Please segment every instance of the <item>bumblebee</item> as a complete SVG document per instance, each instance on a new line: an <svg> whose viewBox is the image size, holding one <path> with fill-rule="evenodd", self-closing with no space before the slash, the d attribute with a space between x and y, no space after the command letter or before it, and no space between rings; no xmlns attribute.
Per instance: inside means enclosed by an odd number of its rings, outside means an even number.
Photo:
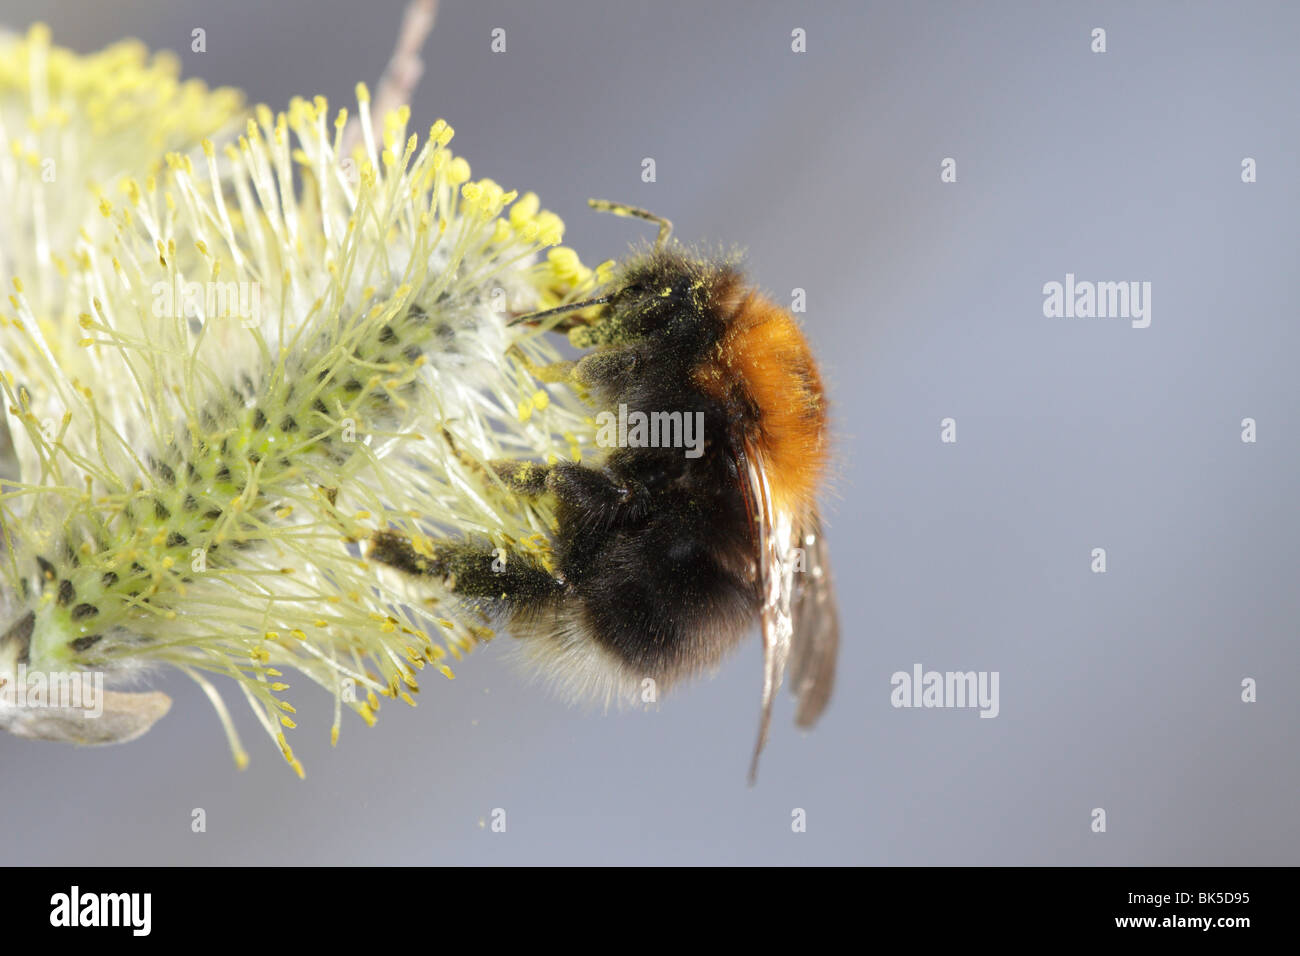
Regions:
<svg viewBox="0 0 1300 956"><path fill-rule="evenodd" d="M525 554L498 561L491 545L471 541L438 543L431 554L417 554L406 535L382 530L371 540L371 558L409 574L438 578L446 589L504 624L534 660L578 693L633 700L649 677L660 690L713 667L760 622L764 653L760 725L750 769L751 783L768 734L773 702L789 664L799 727L809 727L820 717L831 695L838 645L838 620L818 506L830 454L826 395L816 362L794 316L753 289L734 265L669 244L670 222L633 207L593 199L593 208L658 223L657 243L625 261L600 297L517 318L512 324L548 322L590 350L581 359L539 372L582 388L604 415L652 414L701 426L693 449L673 442L618 442L594 463L497 461L490 465L512 493L553 498L557 520L549 568Z"/></svg>

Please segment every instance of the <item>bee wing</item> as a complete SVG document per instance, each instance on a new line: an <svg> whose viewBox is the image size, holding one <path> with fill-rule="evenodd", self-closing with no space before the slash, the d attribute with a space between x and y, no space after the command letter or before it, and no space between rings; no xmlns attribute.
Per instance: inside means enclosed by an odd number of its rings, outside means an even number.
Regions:
<svg viewBox="0 0 1300 956"><path fill-rule="evenodd" d="M796 725L810 728L818 719L828 703L833 688L839 641L839 623L837 607L829 566L829 557L819 515L814 512L800 525L798 546L804 549L804 572L797 575L792 607L793 628L791 651L791 691L797 698Z"/></svg>
<svg viewBox="0 0 1300 956"><path fill-rule="evenodd" d="M751 786L756 778L758 762L767 740L773 703L781 684L794 633L792 607L793 599L796 540L793 515L774 508L764 463L757 449L745 443L743 467L746 506L754 523L758 554L760 592L762 597L761 624L764 654L764 674L759 731L750 766L749 779Z"/></svg>

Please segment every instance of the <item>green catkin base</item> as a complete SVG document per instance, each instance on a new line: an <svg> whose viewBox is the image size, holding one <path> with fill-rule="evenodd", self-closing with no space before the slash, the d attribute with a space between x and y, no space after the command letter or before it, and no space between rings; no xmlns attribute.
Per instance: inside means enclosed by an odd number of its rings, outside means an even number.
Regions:
<svg viewBox="0 0 1300 956"><path fill-rule="evenodd" d="M151 604L159 593L192 582L196 561L207 571L231 567L227 554L256 547L291 498L312 487L318 456L328 456L333 474L346 471L358 448L355 433L372 433L398 423L398 407L412 394L414 374L425 361L425 350L435 332L426 310L413 305L388 322L370 323L343 359L336 356L340 346L292 358L260 391L247 373L226 398L212 400L187 427L193 441L187 450L172 442L162 453L145 455L153 483L123 493L119 515L88 530L93 547L69 537L56 553L36 557L36 589L53 593L55 599L38 613L38 634L63 636L62 645L35 647L38 658L72 669L89 669L110 663L116 649L139 654L139 638L120 630L139 606ZM329 508L336 489L316 488Z"/></svg>
<svg viewBox="0 0 1300 956"><path fill-rule="evenodd" d="M322 99L294 102L286 116L261 108L221 169L214 144L203 142L207 181L187 156L169 155L164 175L122 184L129 203L119 210L104 197L77 251L77 303L93 302L92 311L75 322L35 315L16 276L10 316L0 312L1 382L19 455L20 478L0 485L0 667L21 639L21 661L49 670L101 670L112 680L166 664L198 681L219 712L238 762L247 760L220 696L205 675L231 677L292 766L302 772L280 729L294 727L280 667L295 669L335 695L334 740L344 703L371 723L381 695L413 703L416 671L429 664L451 677L444 659L491 635L478 622L430 602L397 575L367 566L362 543L377 530L395 526L418 544L424 528L524 544L550 527L548 504L514 501L504 488L483 488L485 457L574 458L590 412L575 398L540 391L526 368L559 360L548 345L525 331L513 343L526 362L506 358L512 344L489 301L505 285L526 309L581 295L598 279L565 248L530 266L538 249L558 243L563 225L529 194L518 201L489 180L470 182L468 164L444 150L452 131L439 121L420 151L398 113L386 118L382 147L371 138L367 93L359 91L366 147L358 184L343 181L337 154L346 116L337 117L331 146ZM151 289L198 277L259 284L271 326L240 331L212 314L196 325L181 316L151 314ZM292 188L294 162L304 171L301 193Z"/></svg>

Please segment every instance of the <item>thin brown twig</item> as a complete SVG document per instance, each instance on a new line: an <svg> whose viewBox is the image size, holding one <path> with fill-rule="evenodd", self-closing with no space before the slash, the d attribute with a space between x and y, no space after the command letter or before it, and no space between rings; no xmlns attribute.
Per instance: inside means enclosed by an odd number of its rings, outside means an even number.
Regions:
<svg viewBox="0 0 1300 956"><path fill-rule="evenodd" d="M423 71L423 62L419 53L435 23L439 0L410 0L405 10L394 51L381 77L372 102L371 115L372 128L376 141L381 141L384 117L391 111L408 104ZM362 135L359 117L354 115L349 121L344 133L341 156L349 156Z"/></svg>

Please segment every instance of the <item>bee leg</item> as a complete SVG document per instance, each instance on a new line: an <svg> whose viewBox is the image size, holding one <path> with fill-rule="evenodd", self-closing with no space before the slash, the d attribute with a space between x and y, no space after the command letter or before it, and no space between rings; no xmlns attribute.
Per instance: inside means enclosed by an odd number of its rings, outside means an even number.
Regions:
<svg viewBox="0 0 1300 956"><path fill-rule="evenodd" d="M511 493L528 498L538 498L548 492L547 482L551 466L535 462L512 459L495 459L485 463L461 451L451 433L444 428L441 435L452 451L466 468L487 488L499 490L502 484Z"/></svg>
<svg viewBox="0 0 1300 956"><path fill-rule="evenodd" d="M622 394L631 385L641 359L633 348L613 348L593 352L580 359L576 364L571 374L571 381L583 387L605 394Z"/></svg>
<svg viewBox="0 0 1300 956"><path fill-rule="evenodd" d="M561 361L543 365L539 365L530 358L517 346L512 345L506 352L507 356L522 364L532 376L540 381L547 383L566 383L570 381L578 363L571 361Z"/></svg>
<svg viewBox="0 0 1300 956"><path fill-rule="evenodd" d="M579 513L588 515L606 513L615 509L625 509L641 498L641 487L638 483L619 480L605 469L586 466L571 462L561 462L551 467L546 478L546 490L554 494L559 501Z"/></svg>
<svg viewBox="0 0 1300 956"><path fill-rule="evenodd" d="M489 462L489 466L511 492L530 498L540 497L548 491L547 483L553 466L526 461L504 459Z"/></svg>
<svg viewBox="0 0 1300 956"><path fill-rule="evenodd" d="M534 378L546 383L562 383L581 389L596 387L614 393L625 387L640 360L635 350L626 348L615 348L593 352L576 361L562 361L538 366L516 346L512 346L506 353L525 367Z"/></svg>
<svg viewBox="0 0 1300 956"><path fill-rule="evenodd" d="M561 462L551 465L515 460L495 460L488 465L510 492L528 498L537 498L547 494L554 495L557 501L580 513L595 514L614 509L624 509L638 501L638 484L618 480L604 470L571 462Z"/></svg>
<svg viewBox="0 0 1300 956"><path fill-rule="evenodd" d="M561 594L566 585L564 574L552 571L534 555L510 553L486 543L464 542L437 542L430 548L418 552L406 534L384 530L372 535L369 558L414 576L442 579L449 590L463 597L516 607ZM568 462L547 466L526 462L506 461L492 463L495 471L513 488L524 494L553 493L561 504L581 514L609 514L632 507L642 498L638 484L620 480L606 470Z"/></svg>
<svg viewBox="0 0 1300 956"><path fill-rule="evenodd" d="M515 460L494 460L488 465L510 492L528 498L537 498L550 493L562 503L584 513L598 512L605 509L624 508L637 499L638 484L618 480L604 470L571 462L561 462L551 465Z"/></svg>
<svg viewBox="0 0 1300 956"><path fill-rule="evenodd" d="M582 389L591 387L612 391L622 390L635 372L640 359L632 349L609 349L587 355L580 360L538 365L513 346L508 353L527 368L537 379L546 382L563 382ZM551 466L529 461L499 459L487 462L486 467L459 450L451 433L444 428L442 437L465 465L491 483L486 470L491 470L510 492L530 498L536 498L548 492L561 492L563 488L577 489L584 487L584 480L575 476L575 470L600 476L604 473L573 466ZM618 503L626 500L627 492L605 477L588 484L592 487L606 486L607 492L597 492L595 496L607 502ZM557 474L556 468L565 469Z"/></svg>
<svg viewBox="0 0 1300 956"><path fill-rule="evenodd" d="M442 437L458 460L487 486L493 487L492 473L512 492L529 497L537 497L544 493L548 466L532 462L509 459L499 459L484 463L461 450L449 430L443 427Z"/></svg>
<svg viewBox="0 0 1300 956"><path fill-rule="evenodd" d="M507 552L484 543L466 542L440 542L433 545L428 554L417 552L407 535L393 531L378 531L371 538L369 558L412 576L440 579L451 592L465 598L519 605L558 595L565 585L533 556Z"/></svg>

